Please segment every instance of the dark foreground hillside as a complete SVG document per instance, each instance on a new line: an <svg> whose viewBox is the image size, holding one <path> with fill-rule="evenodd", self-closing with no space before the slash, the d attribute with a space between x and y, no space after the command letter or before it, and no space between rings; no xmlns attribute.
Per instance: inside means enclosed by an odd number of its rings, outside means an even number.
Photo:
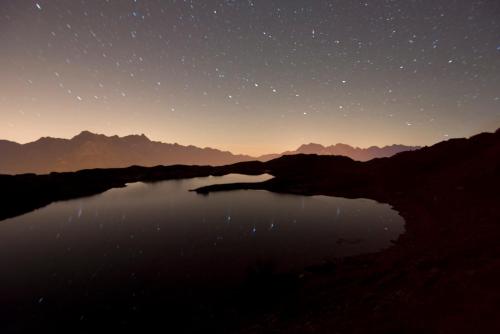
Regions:
<svg viewBox="0 0 500 334"><path fill-rule="evenodd" d="M356 163L340 158L327 159L317 156L292 156L272 162L278 171L285 166L293 166L271 181L250 187L282 192L371 198L391 204L406 219L406 233L389 249L378 254L356 257L310 269L301 288L296 318L280 317L279 313L270 316L259 324L251 327L248 332L323 333L490 333L500 332L500 321L497 316L500 311L500 220L500 130L493 134L483 134L467 139L452 140L413 152L405 152L388 159L378 159L365 163ZM221 187L210 187L199 190L205 192L238 187L229 185Z"/></svg>
<svg viewBox="0 0 500 334"><path fill-rule="evenodd" d="M454 139L417 151L400 153L392 157L359 162L343 157L307 155L287 156L267 162L251 162L219 167L181 166L95 170L38 176L32 175L0 176L1 198L0 219L14 216L48 204L53 201L94 194L135 181L153 182L166 179L235 173L255 174L270 173L276 178L256 184L215 185L198 189L200 193L238 189L265 189L270 191L311 195L319 194L353 198L368 198L391 204L406 220L406 233L390 248L379 253L349 258L306 269L301 273L287 276L260 275L239 300L221 304L215 309L187 320L184 330L194 332L216 329L221 332L266 333L494 333L500 331L500 321L497 316L500 310L500 212L500 132L479 134L469 139ZM15 322L22 328L37 329L38 324L22 323L27 314L10 309L4 323ZM138 320L124 330L139 330L153 325ZM162 308L168 310L170 306L157 305L156 315L161 318ZM86 325L91 329L101 328L98 322ZM121 318L110 309L110 317Z"/></svg>

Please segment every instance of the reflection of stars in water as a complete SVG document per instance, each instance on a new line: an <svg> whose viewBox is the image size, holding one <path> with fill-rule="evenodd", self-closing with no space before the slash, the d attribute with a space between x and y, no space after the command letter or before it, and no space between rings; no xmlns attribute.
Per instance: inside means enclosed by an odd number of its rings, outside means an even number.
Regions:
<svg viewBox="0 0 500 334"><path fill-rule="evenodd" d="M254 225L251 231L252 236L253 235L256 234L257 229L256 229L255 225Z"/></svg>
<svg viewBox="0 0 500 334"><path fill-rule="evenodd" d="M273 220L270 225L270 226L269 230L273 230L277 227L276 226L274 222Z"/></svg>
<svg viewBox="0 0 500 334"><path fill-rule="evenodd" d="M220 241L223 241L224 237L223 239L223 236L218 236L217 235L216 240L213 245L216 246L218 245L216 244Z"/></svg>

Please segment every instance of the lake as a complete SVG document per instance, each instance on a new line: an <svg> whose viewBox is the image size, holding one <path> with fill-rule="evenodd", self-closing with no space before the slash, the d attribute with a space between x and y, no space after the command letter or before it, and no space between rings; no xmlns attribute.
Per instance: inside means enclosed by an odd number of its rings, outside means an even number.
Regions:
<svg viewBox="0 0 500 334"><path fill-rule="evenodd" d="M321 196L303 196L280 194L257 190L242 190L201 195L188 190L215 183L254 182L270 179L271 175L249 176L232 174L221 177L210 177L165 181L151 184L135 183L94 196L55 203L27 214L0 222L0 266L3 270L0 280L0 294L9 308L2 311L14 320L12 329L23 328L26 319L47 324L100 321L114 319L124 327L137 316L141 318L154 314L161 307L169 312L165 315L173 323L216 312L213 305L223 301L234 301L235 296L253 280L265 284L267 278L289 273L301 273L306 267L341 257L373 252L386 248L404 232L404 219L389 206L367 199L349 199ZM63 314L62 323L53 320ZM278 288L284 284L273 282Z"/></svg>

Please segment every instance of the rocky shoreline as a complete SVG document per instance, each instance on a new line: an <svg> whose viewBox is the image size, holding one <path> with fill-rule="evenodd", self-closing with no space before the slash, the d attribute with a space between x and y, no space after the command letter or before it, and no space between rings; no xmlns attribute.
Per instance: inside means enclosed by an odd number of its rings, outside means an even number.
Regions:
<svg viewBox="0 0 500 334"><path fill-rule="evenodd" d="M273 296L272 305L264 311L238 316L224 332L257 333L485 333L500 331L500 321L496 315L500 312L500 209L500 132L479 134L469 139L452 140L413 152L404 152L390 158L376 159L362 163L343 157L307 155L286 156L266 163L251 162L219 167L202 166L136 167L43 175L0 176L3 204L0 215L3 219L27 212L55 201L91 195L132 182L154 182L162 180L234 173L253 174L269 173L275 177L266 182L216 185L195 189L201 194L239 189L256 189L305 195L326 195L353 198L368 198L392 205L406 220L406 232L390 248L378 253L337 260L309 268L300 273L292 273L292 285L286 285L283 295ZM274 281L279 285L290 280L288 275L284 281Z"/></svg>

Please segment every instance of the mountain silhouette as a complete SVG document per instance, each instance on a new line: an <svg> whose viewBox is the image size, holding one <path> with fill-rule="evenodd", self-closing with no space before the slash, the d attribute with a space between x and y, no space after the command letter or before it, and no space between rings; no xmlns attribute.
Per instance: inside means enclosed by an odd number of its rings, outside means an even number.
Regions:
<svg viewBox="0 0 500 334"><path fill-rule="evenodd" d="M352 147L344 144L339 144L325 147L319 144L312 144L303 145L294 151L289 151L279 154L271 154L258 157L253 157L246 155L237 155L227 151L223 151L211 148L203 148L152 141L144 135L131 135L123 137L95 134L88 131L84 131L70 139L63 139L47 137L43 137L31 143L21 144L0 139L0 174L14 174L31 173L44 174L52 172L65 172L96 168L118 168L138 165L147 167L178 164L189 165L208 165L217 166L252 160L268 161L284 155L296 154L345 155L355 160L366 161L374 158L391 156L402 151L413 150L418 147L399 145L386 146L381 148L374 146L365 149Z"/></svg>
<svg viewBox="0 0 500 334"><path fill-rule="evenodd" d="M259 158L259 160L266 161L274 159L284 155L306 154L327 155L337 155L349 157L354 160L363 161L367 161L376 158L389 157L404 151L413 151L422 147L417 146L395 145L385 146L383 147L373 146L366 148L353 147L349 145L340 143L335 145L325 146L315 143L310 143L302 145L294 151L287 151L280 154L274 154L264 155Z"/></svg>
<svg viewBox="0 0 500 334"><path fill-rule="evenodd" d="M259 319L258 330L236 332L297 333L310 332L310 323L317 323L315 333L328 333L334 327L345 333L500 333L500 321L494 316L499 308L500 290L498 283L500 279L500 212L498 205L500 198L500 129L493 133L482 133L469 138L453 139L414 151L400 153L388 158L379 158L364 162L341 156L306 154L287 155L270 161L248 161L225 166L166 166L84 170L73 173L53 173L46 175L0 175L0 220L19 215L58 201L93 195L134 182L148 182L234 173L255 175L265 173L274 177L264 182L249 183L217 184L195 189L200 194L241 189L257 189L280 193L308 195L323 195L350 198L367 198L391 205L405 220L405 233L390 247L377 253L367 254L345 259L335 259L307 268L302 272L262 279L250 293L257 295L254 299L236 298L230 303L224 300L209 309L203 309L202 318L193 317L201 326L205 326L209 318L218 315L222 324L231 314L236 326L247 324L248 319ZM39 313L40 305L32 302L27 306L10 307L11 317L24 320L26 310ZM48 306L59 321L67 317L66 309L57 306ZM269 294L265 288L271 283L284 288L282 294ZM147 309L134 315L144 323L150 321L151 311ZM122 316L113 313L118 307L111 307L108 316ZM100 325L101 318L96 318L93 324ZM249 304L257 299L261 304ZM223 313L228 304L232 308ZM291 314L297 322L290 322ZM140 135L132 139L141 141Z"/></svg>
<svg viewBox="0 0 500 334"><path fill-rule="evenodd" d="M84 131L70 139L62 139L43 137L36 141L22 145L17 143L6 141L0 141L0 173L7 174L33 173L42 174L53 172L73 171L92 168L116 168L134 165L150 166L179 164L194 165L223 165L252 159L252 157L244 155L238 155L210 148L201 148L193 146L185 146L177 144L170 144L152 141L144 135L131 135L123 137L109 136Z"/></svg>

